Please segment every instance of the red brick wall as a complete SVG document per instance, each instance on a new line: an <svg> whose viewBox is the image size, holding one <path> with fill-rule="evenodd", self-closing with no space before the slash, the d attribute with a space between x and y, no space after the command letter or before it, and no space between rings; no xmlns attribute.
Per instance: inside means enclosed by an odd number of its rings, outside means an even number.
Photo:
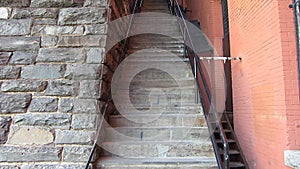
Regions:
<svg viewBox="0 0 300 169"><path fill-rule="evenodd" d="M279 169L289 168L284 165L284 150L291 149L300 149L300 115L298 75L296 49L295 30L293 14L293 10L287 7L293 0L270 0L266 1L256 0L228 0L230 29L231 55L242 57L242 62L232 61L232 67L234 118L236 132L244 153L251 168L260 169ZM218 51L222 50L221 45L217 45L222 37L222 21L220 17L221 9L221 0L212 0L208 1L190 0L188 5L192 12L190 18L199 18L203 30L216 47Z"/></svg>
<svg viewBox="0 0 300 169"><path fill-rule="evenodd" d="M222 40L223 36L222 17L222 8L220 0L200 0L202 1L196 0L188 0L187 3L187 7L192 11L188 13L189 18L192 19L198 19L200 22L202 30L203 30L208 37L209 39L216 49L219 55L222 55Z"/></svg>
<svg viewBox="0 0 300 169"><path fill-rule="evenodd" d="M262 168L266 169L281 168L286 168L284 163L283 150L300 148L296 145L300 137L296 135L296 131L297 113L299 118L299 106L298 75L296 51L295 31L293 19L293 11L287 7L291 1L243 1L229 0L230 31L231 35L231 51L233 56L241 56L243 59L242 63L233 63L232 67L233 79L234 111L236 131L238 137L251 168Z"/></svg>
<svg viewBox="0 0 300 169"><path fill-rule="evenodd" d="M201 28L208 38L215 49L216 53L214 54L217 56L222 56L223 52L222 45L223 34L222 19L222 8L221 1L219 0L201 1L197 0L187 0L187 8L191 11L188 14L189 18L193 20L199 20L200 22ZM223 61L215 61L206 64L206 68L210 75L210 82L211 86L214 90L211 94L215 101L216 109L221 112L224 111L225 105L225 101L224 70L223 65L224 67Z"/></svg>

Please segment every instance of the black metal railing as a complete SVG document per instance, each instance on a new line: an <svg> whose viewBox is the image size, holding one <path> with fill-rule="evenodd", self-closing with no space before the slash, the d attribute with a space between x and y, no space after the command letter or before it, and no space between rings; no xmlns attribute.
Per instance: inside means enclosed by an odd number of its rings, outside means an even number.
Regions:
<svg viewBox="0 0 300 169"><path fill-rule="evenodd" d="M101 111L101 117L100 122L98 125L97 131L95 136L95 140L93 146L93 147L90 153L89 158L87 161L85 169L89 169L89 167L92 161L97 148L97 145L104 127L103 127L105 119L110 112L108 112L108 107L110 102L111 104L112 100L112 96L110 95L105 104L103 109ZM122 61L126 56L126 48L129 36L133 23L134 18L134 14L139 12L143 2L143 0L132 0L133 2L133 6L130 8L132 9L131 14L133 15L131 15L127 30L125 38L122 42L121 56L120 56Z"/></svg>
<svg viewBox="0 0 300 169"><path fill-rule="evenodd" d="M298 81L299 81L298 83L300 84L300 0L293 0L293 4L290 4L289 8L293 8L294 12L294 15L296 35L297 52L298 64Z"/></svg>
<svg viewBox="0 0 300 169"><path fill-rule="evenodd" d="M219 119L218 114L215 107L211 94L210 88L208 83L209 81L207 75L204 71L202 61L198 56L196 52L192 38L186 21L187 17L183 10L183 6L178 3L178 0L167 0L169 5L170 13L178 17L179 23L179 28L183 37L185 44L185 52L184 53L186 58L189 58L198 90L206 119L211 136L211 140L213 144L215 155L220 169L229 169L230 164L229 153L229 144L222 125ZM214 136L214 130L218 130L219 135L222 142L222 150L219 150L219 147ZM186 44L190 44L188 47ZM215 126L211 125L214 124Z"/></svg>

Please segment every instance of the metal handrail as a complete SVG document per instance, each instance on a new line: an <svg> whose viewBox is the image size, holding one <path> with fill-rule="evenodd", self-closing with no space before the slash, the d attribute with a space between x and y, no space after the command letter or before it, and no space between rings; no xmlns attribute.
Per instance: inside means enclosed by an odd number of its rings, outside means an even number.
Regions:
<svg viewBox="0 0 300 169"><path fill-rule="evenodd" d="M108 104L112 101L112 96L110 95L105 104L105 106L103 110L102 117L102 118L99 124L99 128L97 130L95 137L96 138L94 142L93 147L90 154L88 161L87 161L85 169L89 169L89 166L92 160L97 147L97 143L100 135L101 133L102 127L107 113L108 108ZM129 24L124 41L122 48L121 55L121 60L125 58L126 49L127 41L129 37L130 32L133 24L134 14L138 12L136 11L141 8L143 1L144 0L135 0L134 6L132 12L132 13ZM139 3L139 8L138 6Z"/></svg>
<svg viewBox="0 0 300 169"><path fill-rule="evenodd" d="M212 140L214 143L213 145L218 164L220 168L229 169L230 160L229 157L229 146L227 138L224 130L219 120L218 121L217 113L214 106L208 87L202 67L200 63L201 58L200 60L199 58L195 52L195 48L188 27L183 13L178 2L178 0L168 0L170 10L171 14L172 14L180 18L183 22L183 27L179 22L179 27L182 34L184 38L184 42L186 39L186 35L187 33L187 38L191 45L192 50L190 50L186 47L185 46L185 51L184 53L188 55L191 64L193 68L194 77L197 83L198 90L200 93L200 87L199 80L197 75L199 70L201 78L202 83L205 89L205 92L208 100L210 104L210 109L216 124L219 131L221 140L223 145L223 162L222 164L221 158L218 153L218 148L213 138ZM208 120L208 115L209 111L205 110L205 106L203 104L204 96L200 94L201 103L205 112L206 119ZM193 56L190 55L193 54Z"/></svg>

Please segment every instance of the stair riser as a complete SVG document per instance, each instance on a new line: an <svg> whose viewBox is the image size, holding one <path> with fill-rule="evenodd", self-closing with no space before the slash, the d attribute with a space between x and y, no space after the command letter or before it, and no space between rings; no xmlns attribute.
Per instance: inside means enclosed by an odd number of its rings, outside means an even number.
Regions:
<svg viewBox="0 0 300 169"><path fill-rule="evenodd" d="M182 117L182 115L174 116L158 116L158 117L151 115L152 116L148 116L144 115L146 116L139 116L141 117L135 116L129 116L130 120L127 119L123 117L110 117L109 122L112 127L165 127L167 126L178 127L182 126L183 127L191 126L196 127L206 127L205 117L201 116L190 116ZM149 121L149 119L155 119L153 118L157 118L157 119L151 122L147 122ZM135 122L140 122L138 123Z"/></svg>
<svg viewBox="0 0 300 169"><path fill-rule="evenodd" d="M98 168L98 167L95 169L121 169L119 168L128 169L217 169L219 168L215 165L209 164L180 164L176 165L168 164L155 164L153 165L149 164L145 164L143 165L110 165L105 165Z"/></svg>
<svg viewBox="0 0 300 169"><path fill-rule="evenodd" d="M191 128L179 129L162 129L164 128L159 129L149 128L150 129L142 128L117 128L111 129L113 128L107 128L106 131L106 141L122 140L123 141L135 141L133 140L142 141L176 141L185 140L194 141L198 141L202 140L203 141L208 140L209 136L208 130L207 128L195 129Z"/></svg>
<svg viewBox="0 0 300 169"><path fill-rule="evenodd" d="M211 145L206 143L200 144L195 143L191 144L181 144L183 143L171 145L170 144L166 145L158 144L131 144L127 145L124 143L120 142L120 144L107 144L104 143L100 146L109 152L104 153L106 154L105 155L113 154L120 155L118 156L129 158L142 157L146 158L149 157L200 157L198 156L214 157L213 148Z"/></svg>

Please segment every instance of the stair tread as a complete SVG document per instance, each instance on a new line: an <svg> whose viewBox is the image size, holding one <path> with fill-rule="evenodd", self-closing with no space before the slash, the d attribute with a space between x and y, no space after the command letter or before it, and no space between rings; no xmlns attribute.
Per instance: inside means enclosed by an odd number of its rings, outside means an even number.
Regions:
<svg viewBox="0 0 300 169"><path fill-rule="evenodd" d="M207 144L211 144L211 142L209 138L208 137L206 141L202 140L198 141L192 140L181 140L179 141L181 142L172 140L158 141L146 141L148 140L143 141L129 140L131 141L126 140L124 141L120 140L114 141L105 141L100 144L119 144L123 145L130 144L138 145L147 144L157 144L172 145L176 144L176 145L193 144L203 144L203 143Z"/></svg>
<svg viewBox="0 0 300 169"><path fill-rule="evenodd" d="M182 163L180 164L187 163L214 163L216 162L215 158L211 157L173 157L155 158L131 158L113 157L103 157L99 159L99 160L101 164L113 164L117 165L130 164L139 164L164 163L176 163L174 164Z"/></svg>
<svg viewBox="0 0 300 169"><path fill-rule="evenodd" d="M230 161L230 167L237 168L246 166L243 164L245 163L239 162L234 162Z"/></svg>

